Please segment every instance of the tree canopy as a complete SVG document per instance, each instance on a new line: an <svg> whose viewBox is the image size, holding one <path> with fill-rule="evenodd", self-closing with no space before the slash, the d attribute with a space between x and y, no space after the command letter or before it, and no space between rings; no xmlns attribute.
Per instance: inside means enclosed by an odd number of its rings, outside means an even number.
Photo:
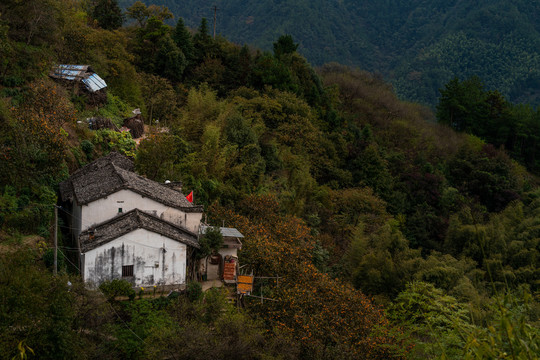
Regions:
<svg viewBox="0 0 540 360"><path fill-rule="evenodd" d="M158 358L241 357L248 359L378 359L441 356L452 359L536 355L538 347L539 233L539 203L537 141L539 113L531 106L514 104L502 88L499 93L478 77L451 80L442 88L437 114L422 105L401 101L381 75L333 63L315 70L301 54L306 44L281 31L270 39L276 44L274 53L235 44L220 36L209 36L207 20L172 24L169 8L136 2L127 6L131 22L112 30L95 23L90 4L64 0L1 2L0 9L0 316L0 350L10 358L34 354L41 358ZM185 293L161 293L159 289L133 289L121 281L109 282L98 291L87 290L78 279L77 245L69 235L69 225L60 217L58 242L64 265L55 277L48 268L53 248L52 230L59 183L83 165L114 150L133 158L138 173L156 181L180 181L206 209L209 224L238 228L244 236L238 262L261 278L239 308L227 305L227 293L216 289L202 294L200 283L187 283ZM47 76L54 64L87 64L108 82L107 91L97 95L66 82L57 82ZM138 108L145 125L145 137L134 140L130 132L117 130ZM409 22L427 20L428 9L446 13L449 5L436 2L408 18L398 17L406 33ZM202 240L201 258L221 245L220 235L211 230ZM110 128L90 130L87 119L99 119ZM359 9L382 8L387 3L356 5ZM464 50L473 45L460 35L446 41L463 41ZM407 6L397 3L391 14L396 15ZM408 80L423 79L424 74L412 73ZM372 20L384 21L386 13ZM426 48L425 56L436 56Z"/></svg>

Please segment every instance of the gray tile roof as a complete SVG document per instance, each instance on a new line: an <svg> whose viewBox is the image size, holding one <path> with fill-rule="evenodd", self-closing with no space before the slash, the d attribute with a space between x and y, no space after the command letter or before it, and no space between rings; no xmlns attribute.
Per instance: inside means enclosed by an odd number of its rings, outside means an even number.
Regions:
<svg viewBox="0 0 540 360"><path fill-rule="evenodd" d="M125 157L117 153L112 153L85 166L73 173L69 179L60 184L60 192L63 201L72 201L75 199L79 205L84 205L109 195L123 189L132 191L141 195L152 199L167 206L179 209L185 212L202 212L204 207L195 205L188 201L183 193L141 176L133 172L133 163Z"/></svg>
<svg viewBox="0 0 540 360"><path fill-rule="evenodd" d="M223 248L231 248L242 249L242 243L239 239L244 237L236 228L218 227L223 237ZM214 228L211 226L201 224L199 228L200 234L204 235L209 228Z"/></svg>
<svg viewBox="0 0 540 360"><path fill-rule="evenodd" d="M220 230L223 237L236 237L243 238L244 236L235 228L219 227ZM201 234L205 234L208 228L212 228L212 226L202 225L200 227L200 232Z"/></svg>
<svg viewBox="0 0 540 360"><path fill-rule="evenodd" d="M200 247L196 234L161 219L153 215L135 209L128 212L108 220L82 232L79 236L80 246L83 253L101 246L121 236L141 228L167 237L196 248Z"/></svg>

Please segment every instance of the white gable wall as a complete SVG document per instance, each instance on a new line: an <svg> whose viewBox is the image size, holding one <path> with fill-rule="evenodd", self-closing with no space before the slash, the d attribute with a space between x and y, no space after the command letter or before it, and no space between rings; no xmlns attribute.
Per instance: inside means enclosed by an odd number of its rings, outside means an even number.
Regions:
<svg viewBox="0 0 540 360"><path fill-rule="evenodd" d="M97 200L83 206L81 210L82 226L82 231L87 230L90 226L98 224L119 215L118 209L122 207L122 214L136 208L142 211L152 213L156 216L175 224L183 227L197 234L202 217L202 213L198 212L194 213L186 213L178 209L164 205L154 200L129 190L120 190L106 197Z"/></svg>
<svg viewBox="0 0 540 360"><path fill-rule="evenodd" d="M187 245L173 240L169 238L144 229L137 229L97 248L84 253L82 258L84 262L83 271L83 281L96 286L107 280L122 279L122 266L133 265L134 269L132 278L124 278L136 286L143 286L184 284L186 279Z"/></svg>

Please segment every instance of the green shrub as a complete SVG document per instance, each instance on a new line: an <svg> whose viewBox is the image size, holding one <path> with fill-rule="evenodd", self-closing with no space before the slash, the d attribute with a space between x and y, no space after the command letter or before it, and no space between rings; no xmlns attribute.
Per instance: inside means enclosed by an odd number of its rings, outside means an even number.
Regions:
<svg viewBox="0 0 540 360"><path fill-rule="evenodd" d="M21 86L24 82L24 78L23 80L20 76L14 75L12 76L7 76L2 78L2 84L7 87L17 87Z"/></svg>
<svg viewBox="0 0 540 360"><path fill-rule="evenodd" d="M388 317L396 323L405 327L416 340L416 358L430 358L442 352L447 359L455 359L459 357L465 343L463 337L459 336L461 331L469 331L473 327L469 322L469 313L464 305L451 296L447 295L443 290L436 288L433 284L420 281L414 281L406 285L406 289L400 293L388 308Z"/></svg>
<svg viewBox="0 0 540 360"><path fill-rule="evenodd" d="M204 313L203 317L204 321L208 323L212 323L218 320L223 310L227 308L228 305L226 301L226 293L223 289L219 288L212 288L206 292L204 298Z"/></svg>
<svg viewBox="0 0 540 360"><path fill-rule="evenodd" d="M99 109L96 115L107 118L111 119L117 126L122 127L123 119L128 117L132 115L129 108L129 105L124 102L119 97L112 94L109 91L107 94L107 102L106 106Z"/></svg>
<svg viewBox="0 0 540 360"><path fill-rule="evenodd" d="M219 227L208 227L205 234L200 240L200 248L197 252L196 256L201 259L213 253L218 251L221 247L223 243L223 237L221 231Z"/></svg>
<svg viewBox="0 0 540 360"><path fill-rule="evenodd" d="M115 280L106 281L101 284L99 288L104 295L110 300L114 300L115 297L120 296L127 296L130 300L134 299L136 294L134 289L132 287L131 283L125 280L117 279L113 279Z"/></svg>
<svg viewBox="0 0 540 360"><path fill-rule="evenodd" d="M43 255L43 260L45 264L48 268L52 270L54 266L54 251L56 251L52 248L48 248ZM60 271L65 269L66 265L66 264L63 253L60 251L58 251L57 258L57 269Z"/></svg>
<svg viewBox="0 0 540 360"><path fill-rule="evenodd" d="M187 296L190 301L193 302L197 301L201 298L202 294L202 285L198 282L190 281L192 282L188 282L186 289Z"/></svg>
<svg viewBox="0 0 540 360"><path fill-rule="evenodd" d="M112 130L106 129L100 129L95 132L95 136L93 140L93 144L100 146L105 153L112 151L117 151L126 156L135 157L135 149L136 143L132 138L130 132L117 132Z"/></svg>
<svg viewBox="0 0 540 360"><path fill-rule="evenodd" d="M18 207L16 194L15 190L12 186L6 185L4 188L3 194L0 194L0 206L3 210L0 213L0 228L2 227L5 221L9 216L9 214L17 210Z"/></svg>
<svg viewBox="0 0 540 360"><path fill-rule="evenodd" d="M80 145L80 146L82 150L85 154L88 160L91 161L93 158L93 154L95 147L93 143L88 140L83 140Z"/></svg>
<svg viewBox="0 0 540 360"><path fill-rule="evenodd" d="M489 321L486 327L458 329L466 342L461 359L538 359L540 352L540 329L538 325L538 318L533 309L535 305L534 297L525 286L512 293L508 292L500 296L496 296L494 300L488 305L493 313L493 319Z"/></svg>
<svg viewBox="0 0 540 360"><path fill-rule="evenodd" d="M74 95L71 97L71 101L74 105L78 112L84 112L86 108L86 104L88 100L88 97L84 94L80 94L82 95Z"/></svg>

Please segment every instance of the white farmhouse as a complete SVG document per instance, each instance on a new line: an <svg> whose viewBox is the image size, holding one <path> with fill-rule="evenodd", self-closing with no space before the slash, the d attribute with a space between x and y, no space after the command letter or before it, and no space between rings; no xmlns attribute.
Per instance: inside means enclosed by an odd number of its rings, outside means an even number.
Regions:
<svg viewBox="0 0 540 360"><path fill-rule="evenodd" d="M118 153L112 153L85 166L73 173L69 179L60 184L61 200L69 204L70 217L69 221L74 240L79 249L81 270L84 281L97 285L103 281L122 277L131 281L134 286L184 284L186 279L186 268L191 250L198 247L197 237L204 207L194 205L187 200L182 192L133 173L133 162Z"/></svg>
<svg viewBox="0 0 540 360"><path fill-rule="evenodd" d="M82 232L79 237L81 249L82 276L86 283L99 284L106 280L123 278L139 286L182 284L186 281L187 262L191 259L188 248L199 248L196 234L151 215L135 209Z"/></svg>

